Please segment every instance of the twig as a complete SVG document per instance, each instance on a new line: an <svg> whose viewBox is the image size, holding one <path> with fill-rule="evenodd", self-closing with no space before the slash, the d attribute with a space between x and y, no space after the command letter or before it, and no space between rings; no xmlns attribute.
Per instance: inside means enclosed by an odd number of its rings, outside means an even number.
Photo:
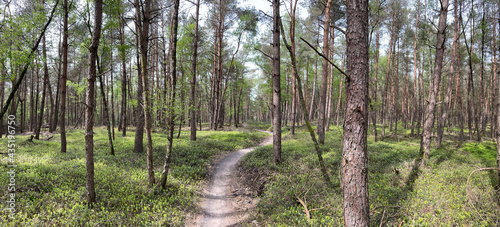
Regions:
<svg viewBox="0 0 500 227"><path fill-rule="evenodd" d="M379 227L382 227L384 217L385 213L386 210L384 208L382 215L382 216Z"/></svg>
<svg viewBox="0 0 500 227"><path fill-rule="evenodd" d="M342 74L347 78L350 78L345 72L336 65L329 59L323 54L321 53L308 42L304 39L301 36L300 39L306 43L309 47L315 51L315 52L326 60L333 66Z"/></svg>
<svg viewBox="0 0 500 227"><path fill-rule="evenodd" d="M254 49L260 52L265 56L271 59L272 59L272 57L261 50L256 48Z"/></svg>

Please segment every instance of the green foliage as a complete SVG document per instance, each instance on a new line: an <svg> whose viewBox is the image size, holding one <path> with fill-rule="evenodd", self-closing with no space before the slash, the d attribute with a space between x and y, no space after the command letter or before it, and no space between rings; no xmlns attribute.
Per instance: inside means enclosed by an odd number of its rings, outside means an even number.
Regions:
<svg viewBox="0 0 500 227"><path fill-rule="evenodd" d="M492 142L485 142L481 143L468 143L464 145L463 150L468 152L472 154L474 156L478 158L488 167L495 167L496 165L497 153L496 143Z"/></svg>
<svg viewBox="0 0 500 227"><path fill-rule="evenodd" d="M107 134L105 128L96 128L94 136L95 162L95 179L97 202L92 210L85 205L85 156L83 131L77 129L67 133L68 153L60 153L60 138L58 134L49 142L40 140L28 141L28 136L16 136L16 208L18 209L15 220L0 218L0 226L170 226L184 226L186 214L198 209L197 205L203 181L206 177L208 164L212 158L225 152L253 145L267 134L261 132L233 131L217 132L199 131L197 141L189 141L189 132L182 132L180 139L174 140L173 157L167 190L162 192L155 191L147 186L147 178L145 153L133 153L134 133L129 131L127 137L117 136L115 142L116 156L109 156ZM160 177L167 138L166 134L153 134L154 159L156 178ZM1 156L0 172L4 173L8 172L6 156ZM4 209L8 204L2 202L0 208L2 217L6 217L8 211ZM9 182L8 174L0 174L0 182ZM1 183L0 191L7 192L7 184ZM0 147L7 147L7 139L1 139ZM7 194L2 192L1 200L5 201Z"/></svg>

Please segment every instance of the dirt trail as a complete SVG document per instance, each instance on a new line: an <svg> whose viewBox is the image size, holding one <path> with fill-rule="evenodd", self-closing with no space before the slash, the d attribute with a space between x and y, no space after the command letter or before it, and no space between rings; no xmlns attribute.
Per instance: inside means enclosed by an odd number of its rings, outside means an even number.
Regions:
<svg viewBox="0 0 500 227"><path fill-rule="evenodd" d="M270 144L272 143L272 136L268 136L261 143L256 146L238 150L228 155L216 165L215 169L204 197L202 206L203 210L203 214L199 219L197 225L205 227L215 227L230 226L240 222L246 218L248 214L247 210L239 207L237 199L239 195L238 190L233 190L233 186L237 183L235 181L236 171L236 165L244 155L254 150L255 148Z"/></svg>

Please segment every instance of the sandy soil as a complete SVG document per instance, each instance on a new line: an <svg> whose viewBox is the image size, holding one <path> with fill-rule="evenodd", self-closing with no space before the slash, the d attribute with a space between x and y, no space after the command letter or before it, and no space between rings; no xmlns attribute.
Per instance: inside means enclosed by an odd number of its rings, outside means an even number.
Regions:
<svg viewBox="0 0 500 227"><path fill-rule="evenodd" d="M248 218L248 210L254 208L257 202L254 198L247 196L244 189L241 189L237 181L237 164L243 156L258 147L270 144L272 143L272 136L268 136L259 145L252 147L238 150L229 154L216 165L208 186L201 201L203 212L192 222L187 225L193 226L214 227L233 226Z"/></svg>

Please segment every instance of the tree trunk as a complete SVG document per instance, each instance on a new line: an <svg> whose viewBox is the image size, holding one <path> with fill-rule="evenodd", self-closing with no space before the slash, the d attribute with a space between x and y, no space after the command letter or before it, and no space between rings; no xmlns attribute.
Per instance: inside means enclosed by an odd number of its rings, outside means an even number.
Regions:
<svg viewBox="0 0 500 227"><path fill-rule="evenodd" d="M454 0L454 14L455 18L454 25L454 34L453 43L452 56L450 66L450 71L448 76L447 83L446 94L444 102L440 106L440 111L441 115L438 126L436 145L437 148L441 146L442 139L444 131L444 125L448 117L447 114L450 104L451 95L452 87L452 81L454 73L454 69L457 65L456 57L457 53L458 39L459 41L458 26L457 14L458 8L458 0Z"/></svg>
<svg viewBox="0 0 500 227"><path fill-rule="evenodd" d="M273 155L273 159L274 163L281 163L281 90L280 85L281 81L280 70L280 30L279 26L280 20L280 13L279 9L280 1L278 0L272 0L273 12L273 40L272 44L273 50L272 61L273 69L272 73L273 89L272 109L273 113Z"/></svg>
<svg viewBox="0 0 500 227"><path fill-rule="evenodd" d="M120 127L122 131L122 137L126 137L127 125L127 81L126 60L126 54L124 49L120 51L120 57L122 61L122 72L121 93L122 95L121 106ZM121 48L124 48L125 42L125 35L124 26L125 22L123 17L120 20L120 42Z"/></svg>
<svg viewBox="0 0 500 227"><path fill-rule="evenodd" d="M110 154L114 156L115 155L112 137L111 132L111 125L109 116L108 105L106 98L106 95L104 89L104 84L102 79L101 70L99 70L99 76L100 88L102 99L102 104L104 107L104 112L107 130L109 143L110 147Z"/></svg>
<svg viewBox="0 0 500 227"><path fill-rule="evenodd" d="M299 72L296 72L296 67L292 67L292 101L291 105L292 123L290 130L290 134L293 135L295 134L295 130L296 116L297 115L296 110L297 109L296 105L297 101L296 100L297 96L296 91L296 82L296 76ZM296 17L295 19L296 8L298 0L292 1L294 0L290 0L290 25L289 32L291 47L292 54L295 56L296 49L295 44L295 27Z"/></svg>
<svg viewBox="0 0 500 227"><path fill-rule="evenodd" d="M167 140L168 140L165 160L163 166L163 171L158 186L162 188L162 189L166 189L166 185L171 159L172 147L173 141L173 137L175 118L175 110L174 112L175 103L177 75L176 72L177 59L176 55L177 47L178 18L179 6L179 0L174 0L173 17L171 31L171 63L171 78L170 91L171 93L167 104L168 116L168 128L169 128Z"/></svg>
<svg viewBox="0 0 500 227"><path fill-rule="evenodd" d="M368 88L369 84L368 79L369 71L368 50L369 46L368 39L368 0L353 0L346 2L347 18L346 44L347 70L349 77L346 81L346 103L345 116L343 128L342 153L342 184L344 219L344 226L369 226L370 222L369 212L368 175L367 137L368 123Z"/></svg>
<svg viewBox="0 0 500 227"><path fill-rule="evenodd" d="M141 78L144 89L142 96L144 103L144 116L146 136L147 157L147 161L148 181L150 186L153 186L155 183L154 173L153 158L153 149L151 133L152 124L151 119L151 106L149 94L148 77L148 62L147 60L148 56L149 34L150 14L150 10L151 0L144 0L143 4L143 8L142 15L143 20L140 21L140 34L138 34L139 42L140 46Z"/></svg>
<svg viewBox="0 0 500 227"><path fill-rule="evenodd" d="M96 99L95 98L96 65L97 54L101 32L102 20L102 0L95 0L95 10L93 32L91 42L89 49L89 58L87 92L86 91L85 135L86 164L86 176L87 202L90 207L96 202L94 183L94 165L93 134L94 116Z"/></svg>
<svg viewBox="0 0 500 227"><path fill-rule="evenodd" d="M42 97L39 116L35 133L35 139L40 139L40 133L43 121L43 117L45 105L46 93L47 88L49 80L48 68L47 64L46 45L46 39L44 34L43 39L43 43L42 43L44 63L44 75L43 84Z"/></svg>
<svg viewBox="0 0 500 227"><path fill-rule="evenodd" d="M327 93L328 75L328 71L329 65L327 59L323 58L322 67L322 80L320 88L319 110L317 127L318 141L320 144L324 144L325 136L325 119L326 105ZM333 0L328 0L325 9L324 33L323 38L323 53L325 56L329 56L329 38L330 32L329 34L330 20L330 8Z"/></svg>
<svg viewBox="0 0 500 227"><path fill-rule="evenodd" d="M429 89L429 95L425 112L424 118L425 118L423 131L422 136L422 140L420 150L420 157L424 163L429 158L431 142L431 135L433 127L434 121L434 115L437 95L439 91L440 82L445 48L445 35L447 12L449 4L448 5L448 0L442 0L441 4L439 20L437 36L436 49L436 54L433 74L432 75L432 83Z"/></svg>
<svg viewBox="0 0 500 227"><path fill-rule="evenodd" d="M392 16L391 25L391 36L389 44L389 50L387 64L387 70L385 82L385 89L384 94L382 98L382 112L381 116L382 124L382 135L384 138L385 134L385 123L386 125L385 119L386 121L385 115L387 111L388 104L387 103L388 97L389 77L391 66L390 61L391 63L391 57L394 40L394 16Z"/></svg>
<svg viewBox="0 0 500 227"><path fill-rule="evenodd" d="M372 112L372 121L373 127L374 141L377 142L377 130L376 126L377 122L377 108L378 110L377 97L378 77L378 67L379 59L380 39L380 26L381 25L377 24L376 39L376 49L375 54L376 52L375 61L375 67L373 79L373 83L374 83L373 87L372 104L370 105Z"/></svg>
<svg viewBox="0 0 500 227"><path fill-rule="evenodd" d="M496 140L497 144L497 166L500 170L500 99L497 95L496 99L497 103L497 113L496 117L497 125L496 124L497 130ZM496 86L497 90L497 94L500 94L500 71L497 67ZM498 181L500 185L500 171L498 171ZM500 19L498 19L498 22L500 26Z"/></svg>
<svg viewBox="0 0 500 227"><path fill-rule="evenodd" d="M134 153L143 153L143 139L145 120L144 116L144 112L143 105L144 107L143 98L143 94L144 90L142 76L142 71L141 60L139 56L140 49L139 45L141 45L140 40L140 36L142 32L142 16L140 8L139 1L134 0L136 6L135 11L136 23L136 35L137 55L136 54L137 60L138 69L137 71L138 75L137 98L137 105L135 113L135 124L136 128L135 130Z"/></svg>
<svg viewBox="0 0 500 227"><path fill-rule="evenodd" d="M190 112L190 126L191 130L190 139L194 141L196 140L196 111L195 107L196 101L196 94L195 96L196 88L196 84L197 62L198 36L199 22L199 14L200 0L197 0L196 7L195 22L195 26L193 42L193 50L192 67L192 71L190 97L190 108L189 106Z"/></svg>
<svg viewBox="0 0 500 227"><path fill-rule="evenodd" d="M492 44L493 58L492 77L491 82L492 86L491 93L492 93L491 98L491 110L492 108L491 115L491 138L495 138L495 132L496 130L500 130L500 128L496 127L495 120L498 114L499 114L498 111L495 111L495 102L498 97L500 93L495 93L496 91L496 78L497 70L496 41L496 23L493 22L493 31Z"/></svg>

